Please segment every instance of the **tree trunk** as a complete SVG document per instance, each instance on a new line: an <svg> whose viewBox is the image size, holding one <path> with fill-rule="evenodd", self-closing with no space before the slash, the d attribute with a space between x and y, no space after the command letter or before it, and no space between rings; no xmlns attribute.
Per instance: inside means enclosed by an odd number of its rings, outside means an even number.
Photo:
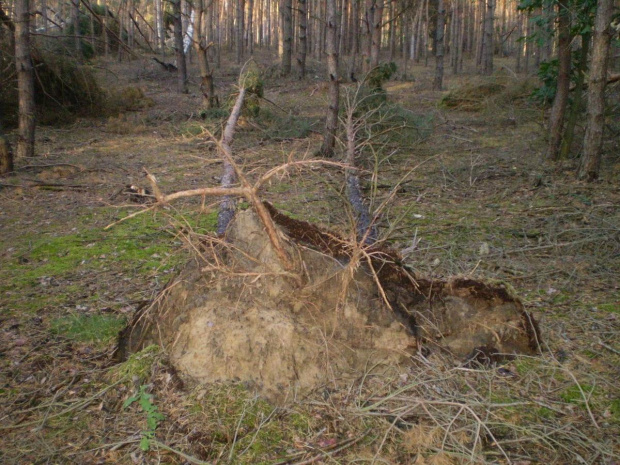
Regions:
<svg viewBox="0 0 620 465"><path fill-rule="evenodd" d="M30 43L30 0L17 0L15 4L15 45L16 67L18 83L19 117L19 124L16 154L18 158L35 156L34 146L35 140L35 111L34 88L34 70L31 56Z"/></svg>
<svg viewBox="0 0 620 465"><path fill-rule="evenodd" d="M583 156L581 165L578 174L579 179L585 179L589 181L595 180L599 177L605 114L605 92L607 72L609 57L609 46L611 38L610 26L613 9L613 0L598 0L597 7L590 75L588 83L588 109L586 133L584 139Z"/></svg>
<svg viewBox="0 0 620 465"><path fill-rule="evenodd" d="M442 90L442 86L444 70L444 43L445 9L443 0L437 0L436 39L436 69L433 84L433 90Z"/></svg>
<svg viewBox="0 0 620 465"><path fill-rule="evenodd" d="M80 27L79 14L79 10L80 0L72 0L72 13L71 20L73 24L74 40L74 44L76 55L79 59L82 56L81 51Z"/></svg>
<svg viewBox="0 0 620 465"><path fill-rule="evenodd" d="M591 33L584 33L581 38L582 40L582 46L580 52L579 62L577 71L577 80L573 94L574 95L567 120L566 128L562 140L559 158L568 158L573 142L577 121L582 112L584 87L588 61L587 61L591 36Z"/></svg>
<svg viewBox="0 0 620 465"><path fill-rule="evenodd" d="M203 18L205 6L204 7L205 0L197 0L195 3L195 17L194 28L196 39L193 43L198 60L199 69L201 77L201 83L200 88L203 94L203 105L207 108L213 108L218 106L217 98L214 89L213 73L210 69L208 57L208 50L211 44L207 44L202 19Z"/></svg>
<svg viewBox="0 0 620 465"><path fill-rule="evenodd" d="M382 38L382 33L384 4L382 0L374 1L374 10L372 28L370 56L370 69L376 68L379 64Z"/></svg>
<svg viewBox="0 0 620 465"><path fill-rule="evenodd" d="M338 124L339 100L338 54L337 49L338 40L337 36L338 32L338 20L336 4L336 0L327 0L327 62L329 86L328 93L328 108L324 138L322 146L320 150L321 155L325 157L332 157L334 153L335 137Z"/></svg>
<svg viewBox="0 0 620 465"><path fill-rule="evenodd" d="M0 111L0 175L3 175L12 172L14 168L13 159L13 154L9 143L3 131L1 121L1 108Z"/></svg>
<svg viewBox="0 0 620 465"><path fill-rule="evenodd" d="M232 158L232 153L231 146L237 122L241 112L246 91L244 87L239 88L239 94L225 126L221 142L221 146L228 156ZM217 234L221 236L225 234L227 228L235 213L235 201L232 197L227 195L222 197L220 204L218 215L218 219ZM223 157L223 175L221 181L221 187L230 189L236 180L236 175L233 164L225 157Z"/></svg>
<svg viewBox="0 0 620 465"><path fill-rule="evenodd" d="M558 41L558 55L559 65L557 81L556 93L551 112L549 127L549 143L547 156L551 160L557 160L559 153L563 132L563 127L566 110L568 102L570 83L571 53L570 44L571 40L570 33L570 13L567 8L560 6L558 25L559 38Z"/></svg>
<svg viewBox="0 0 620 465"><path fill-rule="evenodd" d="M155 27L158 47L162 52L165 57L165 35L164 28L163 13L162 0L155 0L155 19L156 23Z"/></svg>
<svg viewBox="0 0 620 465"><path fill-rule="evenodd" d="M360 0L351 0L351 24L349 29L351 36L351 55L355 56L360 50L360 42L359 38L360 34L360 20L359 16L360 12Z"/></svg>
<svg viewBox="0 0 620 465"><path fill-rule="evenodd" d="M236 13L237 22L236 25L236 60L237 64L240 64L243 58L243 43L244 21L244 14L245 0L237 0L236 5L237 10Z"/></svg>
<svg viewBox="0 0 620 465"><path fill-rule="evenodd" d="M248 8L247 27L247 48L251 57L254 51L254 33L253 29L254 27L253 22L254 0L249 0Z"/></svg>
<svg viewBox="0 0 620 465"><path fill-rule="evenodd" d="M280 15L281 13L282 29L282 56L281 73L284 77L291 73L293 32L292 25L292 0L282 0L280 4L281 8Z"/></svg>
<svg viewBox="0 0 620 465"><path fill-rule="evenodd" d="M298 0L299 18L299 43L298 56L297 60L299 69L299 78L301 79L305 78L306 70L307 42L307 19L306 0Z"/></svg>
<svg viewBox="0 0 620 465"><path fill-rule="evenodd" d="M356 109L356 105L349 105L346 112L346 156L345 160L346 164L345 175L347 197L355 215L357 239L362 242L368 245L374 244L378 237L378 232L368 208L364 202L362 191L360 187L359 174L355 161L355 155L358 151L357 138L357 132L360 126L355 116Z"/></svg>
<svg viewBox="0 0 620 465"><path fill-rule="evenodd" d="M495 0L487 0L486 5L486 14L484 22L483 50L482 55L482 73L485 75L491 75L493 72L493 65L494 43L493 39L494 27Z"/></svg>
<svg viewBox="0 0 620 465"><path fill-rule="evenodd" d="M181 10L181 0L172 0L173 9L174 33L176 53L178 73L177 75L178 85L178 91L181 93L187 93L187 71L184 51L183 48L183 36Z"/></svg>
<svg viewBox="0 0 620 465"><path fill-rule="evenodd" d="M361 44L362 66L363 73L370 71L372 40L372 32L374 23L375 5L375 0L365 0L365 5L364 16L362 22Z"/></svg>

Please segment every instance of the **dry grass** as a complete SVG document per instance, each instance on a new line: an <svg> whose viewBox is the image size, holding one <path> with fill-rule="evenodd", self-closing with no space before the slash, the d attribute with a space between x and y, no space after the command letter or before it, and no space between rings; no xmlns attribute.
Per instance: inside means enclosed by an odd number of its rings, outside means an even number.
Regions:
<svg viewBox="0 0 620 465"><path fill-rule="evenodd" d="M617 385L620 364L619 217L620 196L615 188L618 160L612 155L605 159L603 182L590 186L573 180L574 161L557 169L544 166L541 112L524 101L484 99L490 110L471 113L437 107L442 94L430 92L424 67L414 68L418 81L390 83L389 97L428 121L432 129L425 139L398 146L384 142L375 173L368 178L374 206L393 196L379 224L396 248L410 248L409 261L416 269L434 276L460 274L510 281L541 321L546 346L541 358L520 357L501 367L466 368L437 354L416 358L408 371L387 367L362 373L354 381L336 379L307 398L293 398L281 406L269 405L239 383L197 387L182 381L161 354L138 366L112 366L111 347L52 333L54 320L74 314L130 315L167 282L172 266L165 255L181 249L181 237L169 223L185 217L189 230L203 236L208 228L193 212L212 212L208 201L187 198L160 214L148 213L126 223L138 225L133 233L163 245L153 253L160 266L152 268L120 260L121 250L110 249L73 266L40 276L35 271L63 259L63 251L37 256L37 241L76 236L77 250L91 250L100 240L87 235L135 210L128 199L110 199L126 183L143 183L142 167L156 175L164 192L217 185L220 174L219 160L202 127L214 133L220 122L198 119L199 93L176 96L174 76L162 73L148 61L107 65L111 72L100 76L118 89L138 84L155 104L111 126L107 120L84 120L65 128L40 128L37 148L45 158L18 161L18 175L0 182L17 186L0 189L0 235L6 247L0 254L2 282L0 344L2 348L0 461L4 463L400 463L404 464L497 463L616 463L620 458L620 392ZM272 178L263 191L263 196L293 214L347 233L351 228L342 203L342 172L323 166ZM315 133L294 141L265 137L259 121L239 127L233 151L252 180L287 160L291 152L310 155L321 142ZM266 81L266 96L280 106L310 118L320 115L326 94L312 82ZM158 425L147 453L139 448L148 417L138 404L123 409L123 402L145 384L165 419ZM226 74L215 83L223 96L236 79L235 67L225 63ZM34 178L54 175L55 191L30 186ZM417 164L396 193L390 188ZM457 88L463 78L448 76L448 87ZM54 164L80 166L54 174Z"/></svg>

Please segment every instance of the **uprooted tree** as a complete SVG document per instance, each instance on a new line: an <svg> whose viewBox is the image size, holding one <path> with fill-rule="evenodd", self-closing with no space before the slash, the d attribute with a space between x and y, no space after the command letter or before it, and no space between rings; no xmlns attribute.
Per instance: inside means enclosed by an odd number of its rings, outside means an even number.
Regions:
<svg viewBox="0 0 620 465"><path fill-rule="evenodd" d="M222 185L167 194L162 193L154 176L148 174L156 201L149 210L187 196L222 196L218 226L219 236L193 238L197 257L169 283L153 303L139 312L119 337L119 358L153 343L165 346L173 364L182 372L201 382L237 379L254 385L262 394L274 400L284 399L290 389L304 393L327 382L336 382L383 365L405 366L416 352L446 354L468 363L496 361L517 353L537 353L541 339L535 321L508 285L460 277L443 280L424 278L404 264L398 252L376 244L376 228L361 195L354 157L358 127L351 109L346 121L348 165L317 159L292 161L267 171L252 183L234 159L231 144L246 92L242 80L237 98L217 147L224 163ZM347 239L307 222L289 218L259 196L261 185L280 174L318 164L344 169L358 231L355 239ZM244 197L252 207L246 211L235 212L235 197Z"/></svg>

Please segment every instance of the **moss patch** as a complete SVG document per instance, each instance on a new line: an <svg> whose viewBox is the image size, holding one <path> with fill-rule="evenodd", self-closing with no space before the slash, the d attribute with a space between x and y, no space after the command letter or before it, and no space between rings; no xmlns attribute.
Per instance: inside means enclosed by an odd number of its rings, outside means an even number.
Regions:
<svg viewBox="0 0 620 465"><path fill-rule="evenodd" d="M85 315L76 314L51 320L51 331L56 334L78 342L92 342L100 344L104 344L110 342L118 333L126 323L125 318L108 315Z"/></svg>

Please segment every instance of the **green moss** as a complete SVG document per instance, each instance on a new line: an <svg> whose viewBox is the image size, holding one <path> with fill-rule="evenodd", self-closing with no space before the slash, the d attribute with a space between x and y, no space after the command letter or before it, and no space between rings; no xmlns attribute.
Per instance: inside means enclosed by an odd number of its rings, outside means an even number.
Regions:
<svg viewBox="0 0 620 465"><path fill-rule="evenodd" d="M201 436L210 438L210 446L205 449L205 454L214 459L223 455L231 457L234 464L247 464L272 463L274 458L281 455L287 444L291 444L295 437L305 437L312 433L312 416L300 410L286 414L257 396L242 384L222 383L215 383L205 387L200 388L190 396L191 405L188 410L194 415L194 421L201 427Z"/></svg>
<svg viewBox="0 0 620 465"><path fill-rule="evenodd" d="M616 423L620 423L620 398L615 398L611 403L609 410L610 411L612 420Z"/></svg>
<svg viewBox="0 0 620 465"><path fill-rule="evenodd" d="M588 399L595 389L593 386L586 384L582 384L580 389L578 385L573 385L568 388L564 390L560 393L560 397L564 402L572 404L584 404L584 398L582 391Z"/></svg>
<svg viewBox="0 0 620 465"><path fill-rule="evenodd" d="M92 342L102 344L108 343L115 337L125 324L125 319L110 315L87 315L76 314L54 319L51 323L51 329L52 333L59 335L78 342Z"/></svg>
<svg viewBox="0 0 620 465"><path fill-rule="evenodd" d="M620 314L620 303L616 302L612 302L614 303L610 303L600 304L596 307L600 310L612 313Z"/></svg>
<svg viewBox="0 0 620 465"><path fill-rule="evenodd" d="M140 351L133 354L124 362L113 367L110 372L110 376L113 381L124 379L131 381L133 384L133 379L137 378L141 384L150 376L153 364L158 360L161 354L161 347L153 344L146 347Z"/></svg>

